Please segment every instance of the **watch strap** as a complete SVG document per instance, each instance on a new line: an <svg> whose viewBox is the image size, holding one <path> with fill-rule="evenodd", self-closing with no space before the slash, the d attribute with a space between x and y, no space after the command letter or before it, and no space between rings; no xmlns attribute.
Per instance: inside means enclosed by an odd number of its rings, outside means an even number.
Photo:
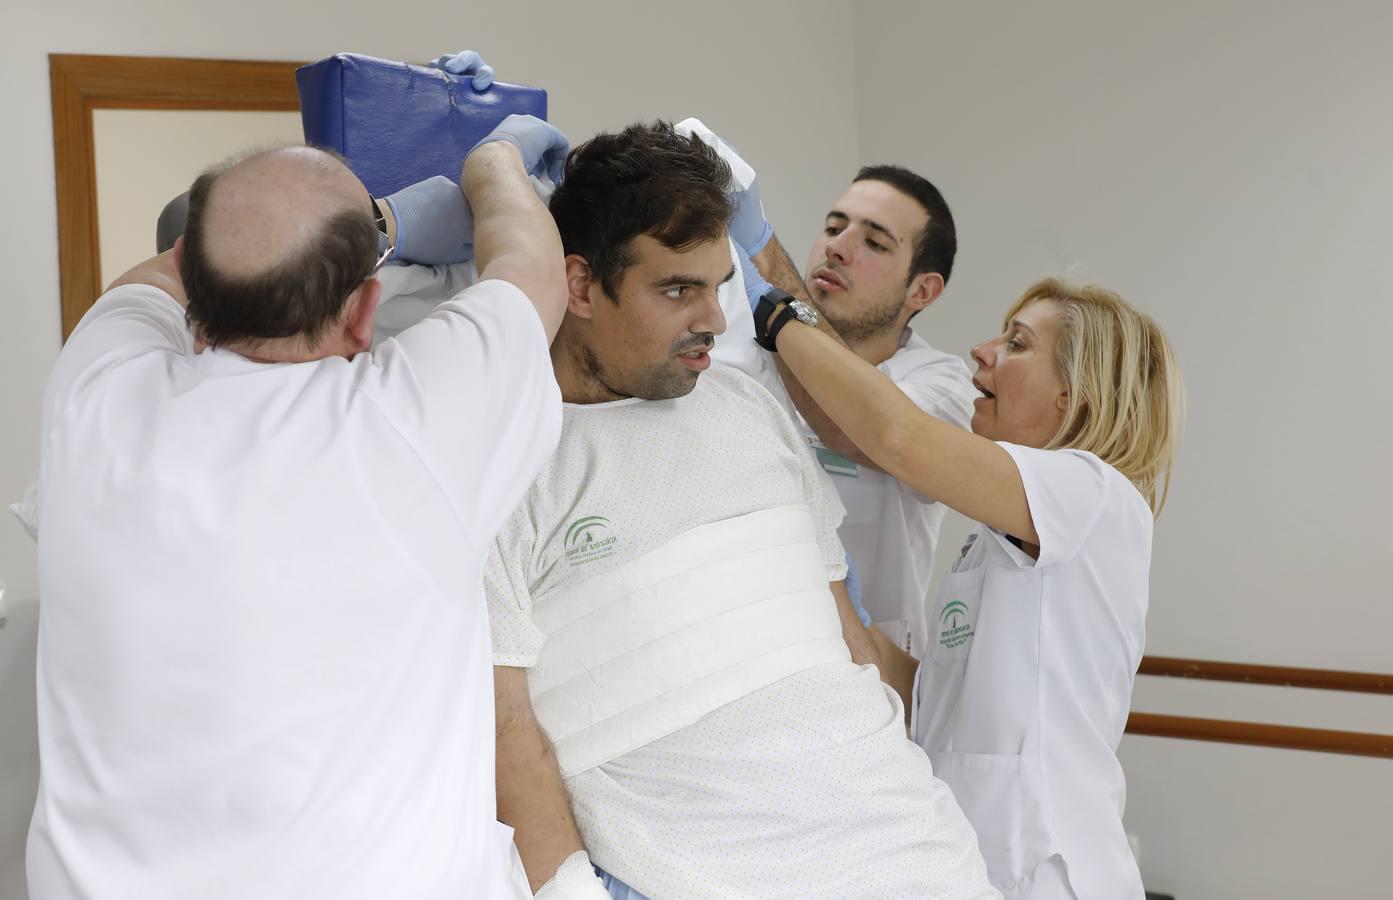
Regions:
<svg viewBox="0 0 1393 900"><path fill-rule="evenodd" d="M774 340L779 330L786 325L788 320L797 316L790 306L794 298L786 292L777 288L772 288L761 297L754 310L755 342L763 348L772 352L777 352ZM782 308L775 317L774 314L782 303Z"/></svg>

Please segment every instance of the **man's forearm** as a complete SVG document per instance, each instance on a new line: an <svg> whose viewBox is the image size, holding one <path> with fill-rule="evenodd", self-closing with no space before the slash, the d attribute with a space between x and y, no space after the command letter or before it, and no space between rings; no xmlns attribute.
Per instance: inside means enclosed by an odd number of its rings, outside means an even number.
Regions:
<svg viewBox="0 0 1393 900"><path fill-rule="evenodd" d="M881 665L880 652L869 631L862 623L856 612L843 581L829 583L829 588L835 600L844 638L853 661L858 665Z"/></svg>
<svg viewBox="0 0 1393 900"><path fill-rule="evenodd" d="M108 291L120 286L132 284L144 284L156 287L168 294L181 306L187 307L188 303L180 275L174 261L174 250L168 250L138 264L123 274L107 287Z"/></svg>
<svg viewBox="0 0 1393 900"><path fill-rule="evenodd" d="M576 851L584 849L552 748L534 720L512 723L500 722L496 750L497 816L515 830L514 840L524 864L532 890L536 892L552 878L560 864Z"/></svg>
<svg viewBox="0 0 1393 900"><path fill-rule="evenodd" d="M520 287L536 307L547 329L548 339L555 335L565 311L567 290L563 247L553 218L534 191L515 148L506 141L493 141L475 149L467 158L461 173L461 186L472 209L474 221L474 257L480 280L499 278Z"/></svg>
<svg viewBox="0 0 1393 900"><path fill-rule="evenodd" d="M873 625L868 628L868 632L878 651L881 677L883 682L893 688L901 698L905 711L907 723L911 713L913 686L918 666L918 660L895 644L878 628Z"/></svg>
<svg viewBox="0 0 1393 900"><path fill-rule="evenodd" d="M859 464L878 470L878 466L858 448L816 403L780 359L775 355L776 366L787 392L795 407L825 447ZM751 259L762 276L774 286L787 292L796 298L815 305L797 268L775 233L761 251ZM818 329L845 346L845 342L827 320L825 316L819 316Z"/></svg>

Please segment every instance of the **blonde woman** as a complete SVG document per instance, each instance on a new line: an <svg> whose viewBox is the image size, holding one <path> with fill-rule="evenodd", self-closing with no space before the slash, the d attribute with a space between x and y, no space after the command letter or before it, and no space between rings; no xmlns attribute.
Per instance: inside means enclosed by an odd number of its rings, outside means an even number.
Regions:
<svg viewBox="0 0 1393 900"><path fill-rule="evenodd" d="M1143 647L1153 520L1165 501L1182 406L1180 375L1170 345L1158 326L1111 291L1047 280L1030 287L1008 312L1002 334L972 349L978 397L970 433L924 414L882 374L816 328L816 313L777 290L763 296L755 315L762 342L769 344L827 414L886 472L981 523L970 535L931 612L929 649L919 666L912 705L912 731L974 825L993 882L1009 898L1141 898L1143 888L1123 830L1124 776L1116 756Z"/></svg>

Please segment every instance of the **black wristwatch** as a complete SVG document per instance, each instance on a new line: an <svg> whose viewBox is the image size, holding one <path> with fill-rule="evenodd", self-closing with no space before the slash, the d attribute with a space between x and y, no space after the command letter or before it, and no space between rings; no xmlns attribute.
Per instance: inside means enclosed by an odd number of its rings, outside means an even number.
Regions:
<svg viewBox="0 0 1393 900"><path fill-rule="evenodd" d="M380 202L377 198L371 198L371 203L375 224L379 232L386 233L386 225L385 216L381 209Z"/></svg>
<svg viewBox="0 0 1393 900"><path fill-rule="evenodd" d="M819 320L817 311L809 304L795 298L781 289L773 288L763 295L754 308L755 340L761 347L772 352L777 352L775 339L784 326L795 319L809 326L816 327Z"/></svg>

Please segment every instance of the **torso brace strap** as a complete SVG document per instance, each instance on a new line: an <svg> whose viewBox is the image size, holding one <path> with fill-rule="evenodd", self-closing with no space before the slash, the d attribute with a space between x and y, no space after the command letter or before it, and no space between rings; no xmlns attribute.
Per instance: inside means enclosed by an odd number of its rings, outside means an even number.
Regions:
<svg viewBox="0 0 1393 900"><path fill-rule="evenodd" d="M562 775L569 778L677 731L718 708L788 676L820 664L850 660L811 512L803 505L757 512L693 528L638 558L581 583L534 599L532 616L547 638L538 661L528 675L535 715L553 743Z"/></svg>

